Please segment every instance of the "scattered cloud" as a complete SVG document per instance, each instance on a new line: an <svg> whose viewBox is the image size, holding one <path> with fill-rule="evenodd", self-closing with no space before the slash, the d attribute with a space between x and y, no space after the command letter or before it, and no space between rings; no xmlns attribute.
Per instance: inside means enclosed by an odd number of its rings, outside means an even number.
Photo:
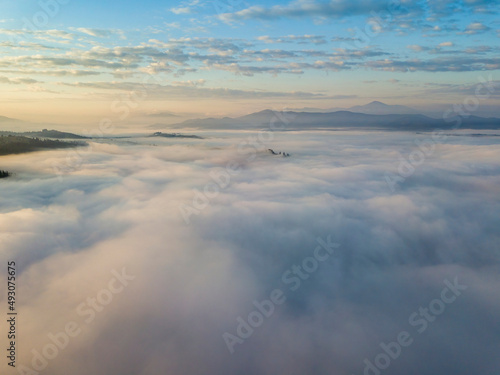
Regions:
<svg viewBox="0 0 500 375"><path fill-rule="evenodd" d="M179 7L175 8L171 8L170 11L175 14L179 15L180 14L187 14L191 13L191 8L187 7Z"/></svg>
<svg viewBox="0 0 500 375"><path fill-rule="evenodd" d="M36 83L39 81L29 78L11 78L3 76L0 76L0 83L9 84L21 85L32 84Z"/></svg>
<svg viewBox="0 0 500 375"><path fill-rule="evenodd" d="M485 32L490 30L490 27L487 26L480 22L473 22L468 25L463 33L469 35L473 35Z"/></svg>
<svg viewBox="0 0 500 375"><path fill-rule="evenodd" d="M192 0L194 1L186 2L182 2L181 5L180 5L176 7L170 8L170 12L171 12L177 15L182 15L189 14L193 13L193 9L198 5L200 4L200 0Z"/></svg>
<svg viewBox="0 0 500 375"><path fill-rule="evenodd" d="M373 0L358 1L338 0L331 0L326 2L312 1L294 1L286 5L277 5L267 8L259 6L254 6L232 13L227 13L220 15L221 19L227 22L234 22L234 21L251 19L270 20L282 18L293 18L328 17L337 18L360 15L367 15L371 12L379 12L393 10L385 3Z"/></svg>
<svg viewBox="0 0 500 375"><path fill-rule="evenodd" d="M472 71L495 70L500 69L500 61L495 58L484 58L464 57L462 58L441 58L426 60L417 59L409 60L393 60L389 59L365 62L365 65L370 68L377 70L401 72L428 71L426 72L457 72Z"/></svg>
<svg viewBox="0 0 500 375"><path fill-rule="evenodd" d="M430 50L428 49L430 48L419 45L408 45L407 48L413 50L415 52L421 52L425 50Z"/></svg>
<svg viewBox="0 0 500 375"><path fill-rule="evenodd" d="M77 28L73 30L75 30L87 35L95 37L103 38L111 36L113 33L113 31L108 29L85 28Z"/></svg>
<svg viewBox="0 0 500 375"><path fill-rule="evenodd" d="M0 70L0 72L7 73L12 73L29 75L34 76L32 75L54 76L59 77L70 76L74 77L93 76L99 75L102 73L98 71L84 70L76 70L72 69L62 70L22 70L18 69L16 70Z"/></svg>
<svg viewBox="0 0 500 375"><path fill-rule="evenodd" d="M289 43L308 44L312 44L317 45L326 44L327 42L324 36L306 35L289 35L287 36L277 37L261 36L256 39L265 43Z"/></svg>
<svg viewBox="0 0 500 375"><path fill-rule="evenodd" d="M178 98L182 99L199 98L246 98L250 99L265 98L323 98L327 95L302 91L287 92L256 90L245 90L203 87L206 83L201 79L200 81L176 81L171 84L173 85L153 83L129 82L79 82L69 83L61 82L60 85L69 86L79 88L106 90L120 90L130 92L147 93L148 99L162 99L169 98L173 99Z"/></svg>
<svg viewBox="0 0 500 375"><path fill-rule="evenodd" d="M171 83L175 86L193 87L197 87L204 86L206 82L206 80L204 79L199 79L199 80L192 81L194 80L182 81L175 81Z"/></svg>
<svg viewBox="0 0 500 375"><path fill-rule="evenodd" d="M61 48L59 47L50 46L38 43L35 43L23 41L16 43L8 41L3 41L5 42L0 42L0 48L7 48L11 50L31 50L35 51L46 50L61 50Z"/></svg>

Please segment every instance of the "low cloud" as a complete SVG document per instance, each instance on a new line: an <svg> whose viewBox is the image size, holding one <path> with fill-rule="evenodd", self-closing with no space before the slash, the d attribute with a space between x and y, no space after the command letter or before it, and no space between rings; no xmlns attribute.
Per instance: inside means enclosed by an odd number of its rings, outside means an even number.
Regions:
<svg viewBox="0 0 500 375"><path fill-rule="evenodd" d="M468 375L480 369L490 374L499 369L500 338L494 333L500 308L498 272L500 151L495 137L476 138L464 136L436 145L437 150L392 194L383 177L429 135L391 132L273 132L238 151L239 145L258 133L234 132L199 132L205 140L150 138L96 142L74 154L67 150L2 158L2 168L17 172L15 176L0 183L2 261L14 259L19 262L19 311L23 311L22 329L25 337L17 364L32 367L33 349L39 353L51 342L48 335L64 331L67 322L75 322L81 331L55 358L49 359L41 374L151 375L156 374L297 374L312 373L362 374L366 364L383 351L381 344L396 341L401 331L408 331L413 341L383 372L392 375L416 371L422 375L446 374ZM253 302L268 299L271 291L279 287L287 298L231 355L222 336L224 332L237 334L238 316L246 320L255 307ZM284 272L301 263L317 247L317 238L329 238L340 245L334 256L321 263L294 291L281 279ZM186 224L179 210L181 204L192 205L195 197L232 161L241 167L225 186ZM439 316L429 311L425 330L420 333L408 318L440 297L447 280L467 287ZM135 278L107 304L98 302L114 274L123 270ZM88 324L77 307L98 295L94 319ZM78 161L77 168L59 179L52 166L62 165L70 160ZM288 159L270 154L267 148L289 152ZM446 353L455 353L451 362Z"/></svg>

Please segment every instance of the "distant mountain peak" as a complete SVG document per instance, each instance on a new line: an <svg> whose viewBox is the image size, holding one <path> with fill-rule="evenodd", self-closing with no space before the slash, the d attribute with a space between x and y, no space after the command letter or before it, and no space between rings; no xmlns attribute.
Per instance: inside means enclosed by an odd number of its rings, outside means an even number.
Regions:
<svg viewBox="0 0 500 375"><path fill-rule="evenodd" d="M393 105L386 105L377 107L384 110L377 111L372 106L372 114L349 110L330 112L288 112L283 115L294 114L282 129L295 130L336 129L365 129L411 131L427 131L446 126L445 120L431 118L421 114L407 113L411 108ZM181 128L216 129L259 129L268 128L277 114L271 110L265 110L244 116L233 118L188 120L178 124L173 124ZM464 120L464 128L471 129L500 129L499 119L470 118L468 122ZM387 110L401 113L382 114Z"/></svg>
<svg viewBox="0 0 500 375"><path fill-rule="evenodd" d="M389 105L379 101L373 101L365 105L356 106L346 109L349 111L360 113L379 115L392 114L417 114L420 112L412 108L400 105Z"/></svg>
<svg viewBox="0 0 500 375"><path fill-rule="evenodd" d="M254 113L250 113L249 115L262 114L268 115L269 114L273 114L274 112L273 110L269 109L264 109L266 110L262 110Z"/></svg>
<svg viewBox="0 0 500 375"><path fill-rule="evenodd" d="M21 120L16 119L3 116L0 116L0 122L21 122Z"/></svg>

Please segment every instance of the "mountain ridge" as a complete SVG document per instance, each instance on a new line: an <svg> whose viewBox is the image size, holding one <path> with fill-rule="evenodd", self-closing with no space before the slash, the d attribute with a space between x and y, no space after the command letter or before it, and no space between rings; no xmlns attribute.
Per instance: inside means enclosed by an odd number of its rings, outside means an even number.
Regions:
<svg viewBox="0 0 500 375"><path fill-rule="evenodd" d="M369 114L422 114L421 112L417 110L410 107L399 105L390 105L383 103L379 101L373 101L365 105L351 107L346 110L353 112Z"/></svg>
<svg viewBox="0 0 500 375"><path fill-rule="evenodd" d="M0 123L7 122L24 122L21 120L17 119L4 116L1 116L0 114Z"/></svg>
<svg viewBox="0 0 500 375"><path fill-rule="evenodd" d="M278 112L267 109L265 110L234 118L213 119L215 118L186 120L171 127L189 127L205 129L249 129L260 129L279 123L285 123L284 128L288 130L339 129L365 129L427 131L443 128L451 128L455 121L448 122L442 119L432 118L423 114L369 114L346 111L326 112L304 112L288 111ZM500 129L500 118L485 118L477 116L470 116L461 120L461 128L468 129ZM277 125L276 128L282 127Z"/></svg>
<svg viewBox="0 0 500 375"><path fill-rule="evenodd" d="M427 115L426 111L420 111L416 109L406 106L398 105L391 105L378 101L373 101L369 103L364 105L358 105L350 107L344 108L336 107L324 109L309 107L293 109L295 111L302 112L302 111L314 113L315 112L320 112L325 113L329 112L348 111L357 113L374 114L422 114Z"/></svg>

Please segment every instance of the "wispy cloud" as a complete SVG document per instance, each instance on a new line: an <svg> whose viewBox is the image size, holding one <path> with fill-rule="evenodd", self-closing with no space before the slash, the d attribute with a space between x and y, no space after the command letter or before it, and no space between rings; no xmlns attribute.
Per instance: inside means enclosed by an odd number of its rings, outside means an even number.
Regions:
<svg viewBox="0 0 500 375"><path fill-rule="evenodd" d="M483 33L490 30L491 28L487 26L480 22L472 22L466 27L464 32L462 33L469 35L473 35L481 33Z"/></svg>
<svg viewBox="0 0 500 375"><path fill-rule="evenodd" d="M0 76L0 83L13 84L17 85L32 84L36 83L39 81L29 78L11 78L3 76Z"/></svg>
<svg viewBox="0 0 500 375"><path fill-rule="evenodd" d="M182 2L179 6L171 8L170 9L171 12L177 15L191 14L198 5L200 5L201 1L199 0L191 0L193 1Z"/></svg>
<svg viewBox="0 0 500 375"><path fill-rule="evenodd" d="M285 92L257 90L244 90L220 88L215 88L203 87L207 83L202 80L200 81L174 81L172 85L146 84L138 82L90 82L60 83L60 85L69 86L79 88L106 90L119 90L131 92L140 92L147 91L149 98L161 99L168 98L179 98L183 99L198 98L230 98L232 97L254 99L263 98L323 98L327 95L315 93L298 91L294 92Z"/></svg>
<svg viewBox="0 0 500 375"><path fill-rule="evenodd" d="M226 13L219 16L222 20L230 22L240 20L253 19L270 20L282 18L325 17L329 17L338 18L347 16L364 15L370 14L371 11L381 11L387 9L387 4L383 2L372 0L358 1L338 0L334 0L326 2L298 0L300 1L294 1L286 5L278 5L267 8L259 6L254 6L232 13Z"/></svg>
<svg viewBox="0 0 500 375"><path fill-rule="evenodd" d="M266 43L289 43L308 44L312 44L317 45L326 44L327 42L324 36L309 35L292 35L277 37L261 36L257 38L258 41Z"/></svg>
<svg viewBox="0 0 500 375"><path fill-rule="evenodd" d="M442 58L426 60L417 59L411 60L392 60L388 59L384 60L379 60L366 62L365 65L373 69L387 71L409 72L416 71L439 72L460 72L471 71L494 70L500 69L500 61L495 58L484 58L464 57L456 58Z"/></svg>

